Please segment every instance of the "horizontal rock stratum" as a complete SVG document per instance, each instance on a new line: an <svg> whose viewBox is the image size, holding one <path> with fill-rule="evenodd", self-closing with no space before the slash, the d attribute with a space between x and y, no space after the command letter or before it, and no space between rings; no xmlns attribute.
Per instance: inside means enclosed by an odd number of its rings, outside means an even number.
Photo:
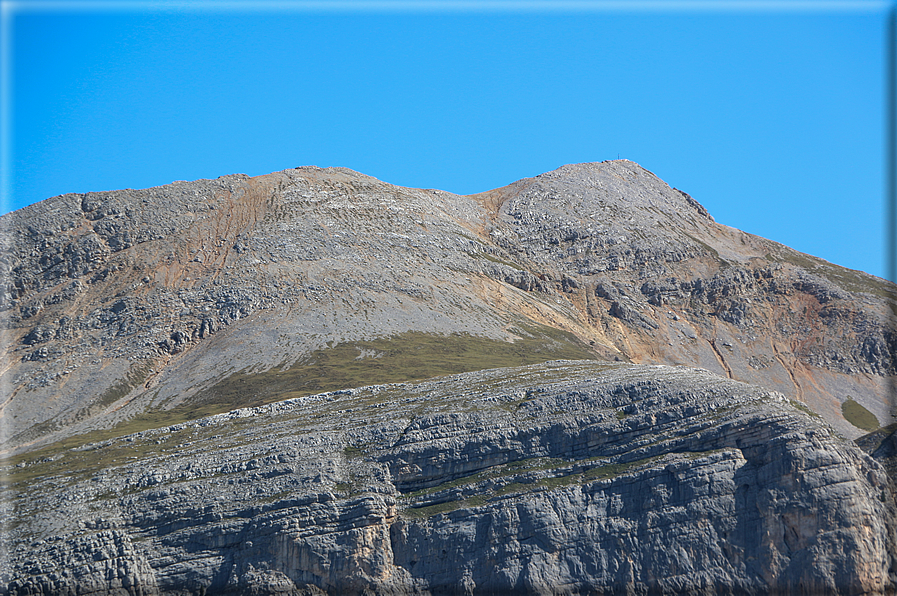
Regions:
<svg viewBox="0 0 897 596"><path fill-rule="evenodd" d="M14 469L12 478L21 493L3 496L15 503L17 522L10 531L13 564L6 591L16 594L882 594L892 588L895 546L894 503L883 467L785 396L692 368L553 360L544 364L467 373L416 384L389 384L303 397L92 444Z"/></svg>
<svg viewBox="0 0 897 596"><path fill-rule="evenodd" d="M236 175L147 189L61 195L0 217L0 315L3 325L0 419L4 508L1 594L302 594L893 593L897 580L893 471L897 467L894 394L895 285L717 223L697 201L626 160L574 165L473 196L398 187L343 168L303 167L252 178Z"/></svg>

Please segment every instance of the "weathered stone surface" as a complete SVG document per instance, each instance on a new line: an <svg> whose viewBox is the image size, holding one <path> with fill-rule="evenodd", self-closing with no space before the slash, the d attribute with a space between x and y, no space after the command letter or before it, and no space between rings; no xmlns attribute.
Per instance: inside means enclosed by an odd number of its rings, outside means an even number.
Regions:
<svg viewBox="0 0 897 596"><path fill-rule="evenodd" d="M0 454L6 456L0 476L0 593L17 594L673 594L886 594L897 590L893 430L860 439L869 456L847 441L864 433L842 414L850 399L887 426L897 413L892 392L896 338L894 285L718 224L696 201L629 161L573 165L474 196L396 187L343 168L299 168L253 178L238 175L149 189L63 195L0 217L0 388ZM426 378L423 383L371 383Z"/></svg>
<svg viewBox="0 0 897 596"><path fill-rule="evenodd" d="M225 414L66 451L11 469L2 499L14 507L16 523L6 530L10 559L2 584L6 594L595 594L638 593L689 594L883 594L894 589L895 507L882 466L780 394L688 368L558 361L521 368L482 371L415 384L387 385L319 395Z"/></svg>
<svg viewBox="0 0 897 596"><path fill-rule="evenodd" d="M570 166L468 198L439 191L396 187L343 168L299 168L253 178L237 175L148 189L62 195L1 217L0 312L4 341L2 449L20 451L92 429L106 428L150 409L169 409L201 398L206 389L228 381L235 371L263 371L293 366L337 345L416 332L518 341L534 325L562 329L599 357L637 362L696 365L736 379L757 383L802 400L849 438L863 433L840 415L840 404L852 397L888 425L897 413L889 392L896 344L893 285L715 223L697 202L626 160Z"/></svg>

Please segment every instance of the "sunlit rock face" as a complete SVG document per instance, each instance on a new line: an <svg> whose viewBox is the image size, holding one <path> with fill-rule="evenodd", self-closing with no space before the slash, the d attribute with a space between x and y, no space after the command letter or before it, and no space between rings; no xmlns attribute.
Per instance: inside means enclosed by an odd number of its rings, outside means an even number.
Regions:
<svg viewBox="0 0 897 596"><path fill-rule="evenodd" d="M877 594L895 590L893 468L895 308L894 285L719 224L694 199L626 160L573 165L473 196L397 187L344 168L298 168L252 178L240 174L149 189L62 195L0 217L0 315L3 325L0 421L5 517L0 589L12 594L512 594L677 593L700 594Z"/></svg>
<svg viewBox="0 0 897 596"><path fill-rule="evenodd" d="M554 360L525 367L474 372L416 384L390 384L299 398L92 444L14 468L4 499L15 507L17 523L9 532L11 566L5 580L9 594L104 593L179 594L443 594L734 593L883 594L894 587L895 503L884 467L783 395L691 368Z"/></svg>

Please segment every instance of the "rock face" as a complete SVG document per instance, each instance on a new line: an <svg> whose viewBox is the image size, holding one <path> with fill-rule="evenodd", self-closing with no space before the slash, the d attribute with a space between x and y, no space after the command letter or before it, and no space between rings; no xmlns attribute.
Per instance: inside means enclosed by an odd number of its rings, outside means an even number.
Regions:
<svg viewBox="0 0 897 596"><path fill-rule="evenodd" d="M30 461L12 470L4 501L14 506L16 523L6 531L11 565L3 580L6 594L620 594L883 594L895 588L895 507L884 468L783 395L688 368L555 360L541 365L469 373L416 384L391 384L304 397L114 439Z"/></svg>
<svg viewBox="0 0 897 596"><path fill-rule="evenodd" d="M547 358L592 358L699 366L731 378L757 383L803 401L851 439L864 433L844 418L840 406L851 397L887 425L895 420L889 385L894 376L894 287L883 280L839 267L714 222L697 202L630 161L570 166L473 197L397 187L345 169L299 168L253 178L238 175L155 188L57 196L0 218L4 246L0 267L4 357L3 448L18 451L98 428L106 428L144 413L202 404L208 414L246 404L233 395L235 377L292 370L291 380L277 384L258 376L260 403L309 392L536 361L488 356L530 341L520 352ZM402 378L392 357L410 351L409 333L436 349L447 335L476 339L481 349L466 360L428 359L446 365L437 371L408 365ZM364 366L354 378L326 383L331 375L311 364Z"/></svg>
<svg viewBox="0 0 897 596"><path fill-rule="evenodd" d="M476 196L402 188L342 168L298 168L253 178L237 175L148 189L63 195L0 217L0 321L2 353L0 419L1 594L574 594L893 594L897 587L894 457L895 299L894 285L719 224L694 200L630 161L571 165Z"/></svg>

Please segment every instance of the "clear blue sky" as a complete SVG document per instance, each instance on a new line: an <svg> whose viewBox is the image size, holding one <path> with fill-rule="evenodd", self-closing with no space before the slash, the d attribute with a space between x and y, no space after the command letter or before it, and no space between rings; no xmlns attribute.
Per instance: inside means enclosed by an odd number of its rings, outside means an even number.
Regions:
<svg viewBox="0 0 897 596"><path fill-rule="evenodd" d="M845 266L885 277L886 26L891 2L488 2L210 3L174 2L3 2L5 111L2 213L62 193L145 187L233 173L260 174L301 165L345 166L399 185L475 193L575 162L630 158L700 201L718 221L783 243Z"/></svg>

